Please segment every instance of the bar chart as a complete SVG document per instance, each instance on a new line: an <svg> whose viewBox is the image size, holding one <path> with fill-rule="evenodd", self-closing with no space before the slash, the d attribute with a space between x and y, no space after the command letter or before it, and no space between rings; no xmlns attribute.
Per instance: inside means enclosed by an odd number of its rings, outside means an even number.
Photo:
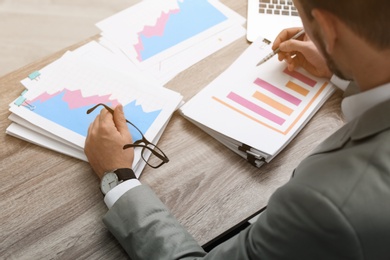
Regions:
<svg viewBox="0 0 390 260"><path fill-rule="evenodd" d="M251 87L234 87L224 96L218 96L214 95L212 99L242 115L270 129L283 135L287 135L291 130L308 110L313 103L325 89L328 83L319 83L315 80L301 72L297 71L290 71L286 68L284 68L278 80L266 79L263 77L256 77L252 82Z"/></svg>

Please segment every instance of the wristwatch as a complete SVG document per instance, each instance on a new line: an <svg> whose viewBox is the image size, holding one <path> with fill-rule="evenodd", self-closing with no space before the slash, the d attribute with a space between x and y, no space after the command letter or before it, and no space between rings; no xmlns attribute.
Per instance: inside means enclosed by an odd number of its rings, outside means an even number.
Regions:
<svg viewBox="0 0 390 260"><path fill-rule="evenodd" d="M136 177L132 169L128 168L119 168L121 169L117 169L104 173L104 174L101 181L100 187L103 194L105 195L113 188L119 184L126 180L132 179L136 179Z"/></svg>

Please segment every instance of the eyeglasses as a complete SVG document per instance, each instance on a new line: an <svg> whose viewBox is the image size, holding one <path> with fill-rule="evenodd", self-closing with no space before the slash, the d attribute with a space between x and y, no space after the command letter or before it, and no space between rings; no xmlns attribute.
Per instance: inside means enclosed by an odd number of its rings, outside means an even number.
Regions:
<svg viewBox="0 0 390 260"><path fill-rule="evenodd" d="M168 158L163 151L154 144L147 140L139 128L132 123L126 119L126 122L136 129L140 133L141 139L136 141L132 144L127 144L123 146L123 149L133 148L142 147L141 154L142 159L151 167L154 168L158 168L164 164L169 162ZM94 111L97 107L102 106L106 109L112 114L114 113L114 110L104 104L100 103L87 110L87 115Z"/></svg>

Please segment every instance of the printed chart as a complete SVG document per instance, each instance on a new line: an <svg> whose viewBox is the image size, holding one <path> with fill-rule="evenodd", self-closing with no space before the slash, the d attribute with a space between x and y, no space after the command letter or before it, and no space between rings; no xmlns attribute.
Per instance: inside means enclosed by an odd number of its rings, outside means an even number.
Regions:
<svg viewBox="0 0 390 260"><path fill-rule="evenodd" d="M139 61L143 61L172 47L206 30L227 19L228 18L206 0L185 0L183 1L177 1L178 8L167 11L167 12L161 11L160 15L153 26L145 25L141 31L137 33L138 37L138 42L133 46L137 53L137 58Z"/></svg>
<svg viewBox="0 0 390 260"><path fill-rule="evenodd" d="M175 55L199 43L228 28L234 23L232 17L238 20L237 15L223 7L219 1L211 0L166 0L164 1L154 0L143 1L96 24L102 31L102 35L117 46L136 64L144 68L162 61Z"/></svg>
<svg viewBox="0 0 390 260"><path fill-rule="evenodd" d="M86 137L89 125L90 125L102 108L98 108L90 114L85 113L88 109L99 103L105 104L114 108L118 103L118 101L114 99L110 99L111 95L83 97L80 90L73 91L66 89L52 94L44 93L34 99L26 102L34 107L33 112L57 124L81 135ZM143 110L141 105L136 105L136 99L128 104L124 105L125 116L132 115L127 119L140 129L144 135L158 116L161 110L146 112ZM128 124L131 133L134 140L139 140L141 137L138 131Z"/></svg>
<svg viewBox="0 0 390 260"><path fill-rule="evenodd" d="M78 149L83 148L89 127L103 107L99 107L88 115L87 110L100 103L113 107L119 104L123 105L125 117L140 130L148 140L154 140L166 123L182 98L180 94L146 81L132 73L124 74L101 64L80 58L78 54L68 54L66 57L46 68L39 71L39 78L27 79L23 82L29 89L17 99L25 103L17 102L9 109L20 118L25 119L34 131L40 131L44 134ZM138 130L133 125L127 124L134 141L142 138Z"/></svg>
<svg viewBox="0 0 390 260"><path fill-rule="evenodd" d="M271 48L263 39L259 38L248 47L232 65L200 92L188 101L181 109L183 115L235 152L246 158L250 155L258 159L263 157L267 163L273 158L295 137L332 93L334 89L332 85L324 79L318 78L311 75L302 68L291 71L287 70L285 63L281 62L276 58L271 59L261 66L257 66L258 62L272 52Z"/></svg>
<svg viewBox="0 0 390 260"><path fill-rule="evenodd" d="M235 88L223 97L212 96L212 99L227 107L256 122L265 126L274 131L284 135L288 134L323 91L329 83L318 84L317 81L297 71L289 71L285 68L278 82L273 83L269 80L258 77L253 82L251 88Z"/></svg>

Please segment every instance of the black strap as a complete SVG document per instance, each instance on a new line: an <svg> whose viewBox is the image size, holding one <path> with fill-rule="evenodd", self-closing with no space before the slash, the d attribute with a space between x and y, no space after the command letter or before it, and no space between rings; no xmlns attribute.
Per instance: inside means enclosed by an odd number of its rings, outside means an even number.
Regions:
<svg viewBox="0 0 390 260"><path fill-rule="evenodd" d="M136 179L135 173L134 173L132 169L128 168L119 168L114 171L117 175L119 180L122 181L128 180L131 179Z"/></svg>

